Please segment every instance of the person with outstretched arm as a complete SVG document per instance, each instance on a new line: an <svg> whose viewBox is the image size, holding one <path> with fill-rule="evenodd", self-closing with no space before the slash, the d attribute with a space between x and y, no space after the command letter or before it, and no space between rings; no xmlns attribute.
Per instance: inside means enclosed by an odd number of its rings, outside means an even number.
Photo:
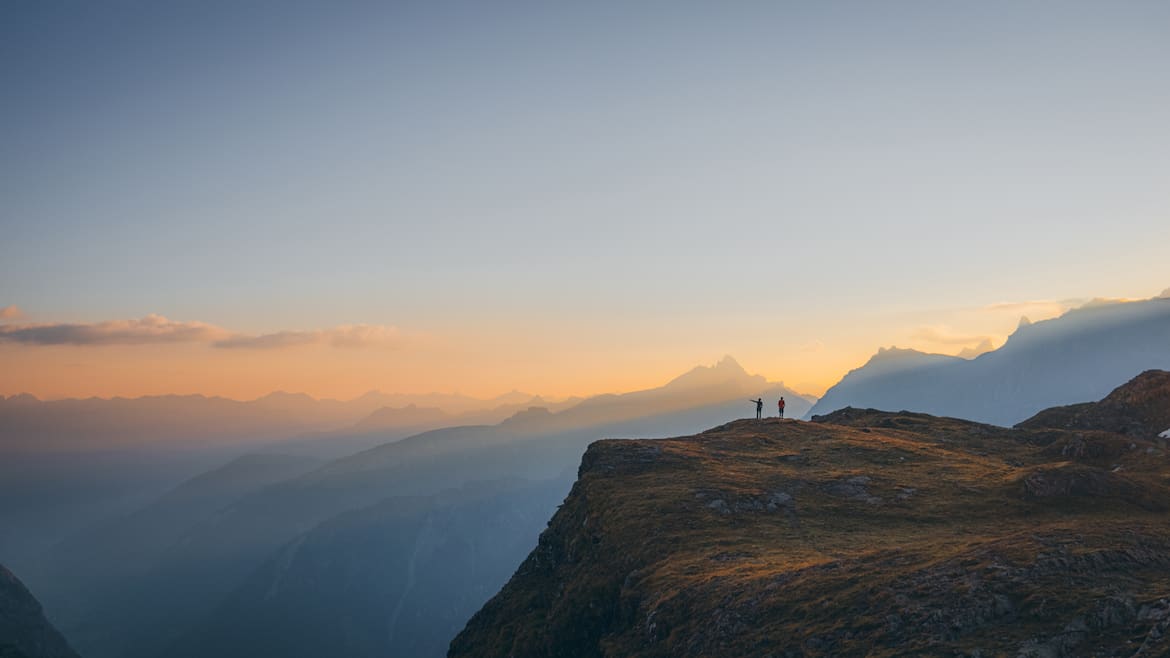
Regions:
<svg viewBox="0 0 1170 658"><path fill-rule="evenodd" d="M749 400L756 404L756 419L761 419L762 417L763 402L762 397L758 399Z"/></svg>

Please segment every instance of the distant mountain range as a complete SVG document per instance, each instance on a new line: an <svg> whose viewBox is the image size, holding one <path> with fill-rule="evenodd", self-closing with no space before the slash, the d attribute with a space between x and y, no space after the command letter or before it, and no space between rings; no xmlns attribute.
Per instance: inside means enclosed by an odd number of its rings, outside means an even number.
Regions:
<svg viewBox="0 0 1170 658"><path fill-rule="evenodd" d="M560 503L587 444L608 436L649 437L688 433L734 418L755 415L748 398L786 396L790 414L804 414L815 400L747 372L729 356L712 367L699 367L656 389L591 398L564 408L531 407L495 424L457 426L428 431L322 464L304 473L273 481L278 468L303 469L302 462L255 460L227 467L241 477L226 478L222 469L192 481L133 515L98 525L46 552L30 574L59 625L88 658L143 658L161 655L296 655L279 633L257 633L246 643L230 641L246 632L243 621L276 631L292 605L311 605L322 614L314 625L300 624L294 634L308 646L328 646L330 655L385 655L397 646L411 646L414 657L441 656L451 636L474 610L500 586L534 543L549 513ZM316 579L328 599L314 600L304 578ZM105 547L138 544L125 561ZM345 583L322 583L345 564ZM438 414L408 407L407 416L440 419ZM153 532L146 518L170 519ZM194 505L191 491L204 492ZM375 600L372 583L382 583Z"/></svg>
<svg viewBox="0 0 1170 658"><path fill-rule="evenodd" d="M444 420L440 416L422 417L415 413L392 410L425 408L451 418L484 412L497 421L532 404L547 404L541 397L514 391L491 399L478 399L456 394L390 395L373 391L351 400L316 399L305 394L278 391L254 400L244 401L198 395L169 395L132 398L95 398L42 401L28 394L0 398L0 454L64 452L72 454L144 447L200 447L220 443L256 445L314 432L332 432L349 428L368 429L407 428Z"/></svg>
<svg viewBox="0 0 1170 658"><path fill-rule="evenodd" d="M1049 407L1100 399L1116 385L1150 368L1170 369L1170 298L1158 298L1144 301L1090 304L1054 319L1033 323L1024 320L1003 346L971 360L896 348L880 350L868 363L848 374L819 400L808 415L821 415L845 407L916 411L1009 426Z"/></svg>
<svg viewBox="0 0 1170 658"><path fill-rule="evenodd" d="M529 394L515 391L486 400L455 394L402 395L371 392L349 401L319 400L304 394L277 392L249 402L196 395L149 396L138 398L39 400L29 394L0 398L0 556L19 568L26 557L105 517L128 513L186 479L250 451L290 454L329 460L438 427L483 423L493 424L535 404L559 409L579 401L574 399L553 403Z"/></svg>

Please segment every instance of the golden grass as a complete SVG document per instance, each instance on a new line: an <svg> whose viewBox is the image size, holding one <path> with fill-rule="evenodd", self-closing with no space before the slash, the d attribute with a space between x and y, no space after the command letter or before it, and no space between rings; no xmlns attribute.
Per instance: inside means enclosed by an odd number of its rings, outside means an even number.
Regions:
<svg viewBox="0 0 1170 658"><path fill-rule="evenodd" d="M1169 563L1159 562L1158 551L1170 556L1170 527L1165 514L1142 505L1141 497L1166 498L1170 472L1165 454L1150 454L1140 440L1113 460L1068 458L1053 441L1072 439L1061 433L1001 429L957 420L874 412L839 425L790 421L739 421L693 437L648 441L602 441L590 447L580 481L528 562L453 644L452 655L709 656L949 655L982 647L985 655L1013 654L1028 641L1052 641L1078 619L1116 619L1102 611L1112 596L1138 601L1170 595ZM1139 492L1029 496L1024 480L1041 468L1058 470L1071 465L1095 477L1118 468ZM1079 648L1103 646L1151 626L1131 616L1076 642ZM1116 444L1116 435L1080 433L1084 440Z"/></svg>

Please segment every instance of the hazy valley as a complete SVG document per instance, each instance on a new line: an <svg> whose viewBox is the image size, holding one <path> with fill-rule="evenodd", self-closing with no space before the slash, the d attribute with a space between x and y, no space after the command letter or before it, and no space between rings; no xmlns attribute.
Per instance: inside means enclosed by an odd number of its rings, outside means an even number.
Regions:
<svg viewBox="0 0 1170 658"><path fill-rule="evenodd" d="M192 478L132 512L90 524L18 564L69 639L87 656L248 655L266 651L295 656L302 646L307 656L327 645L348 655L441 655L462 624L512 573L568 490L582 451L589 443L607 436L649 436L698 430L743 413L751 396L788 397L790 413L804 414L815 401L746 372L729 357L713 367L698 367L660 388L527 409L494 424L456 426L392 440L397 429L387 419L452 419L415 408L379 409L347 429L244 445L265 451L244 455ZM384 438L387 444L332 460L319 458L332 443L356 436ZM188 448L194 461L221 454L218 442L202 452ZM502 406L462 413L490 419ZM27 513L37 500L26 493L20 498ZM289 456L279 451L288 444L298 448ZM306 442L323 444L314 450L301 450ZM345 565L344 575L330 571L339 563ZM316 623L302 623L311 610ZM331 596L326 607L317 596Z"/></svg>

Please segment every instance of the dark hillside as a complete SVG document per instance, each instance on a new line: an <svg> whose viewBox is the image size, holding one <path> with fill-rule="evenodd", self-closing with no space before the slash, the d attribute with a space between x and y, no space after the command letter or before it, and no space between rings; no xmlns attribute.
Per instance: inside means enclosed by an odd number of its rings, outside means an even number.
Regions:
<svg viewBox="0 0 1170 658"><path fill-rule="evenodd" d="M71 649L67 642L45 617L41 605L20 580L1 564L0 566L0 658L77 658L77 654Z"/></svg>

